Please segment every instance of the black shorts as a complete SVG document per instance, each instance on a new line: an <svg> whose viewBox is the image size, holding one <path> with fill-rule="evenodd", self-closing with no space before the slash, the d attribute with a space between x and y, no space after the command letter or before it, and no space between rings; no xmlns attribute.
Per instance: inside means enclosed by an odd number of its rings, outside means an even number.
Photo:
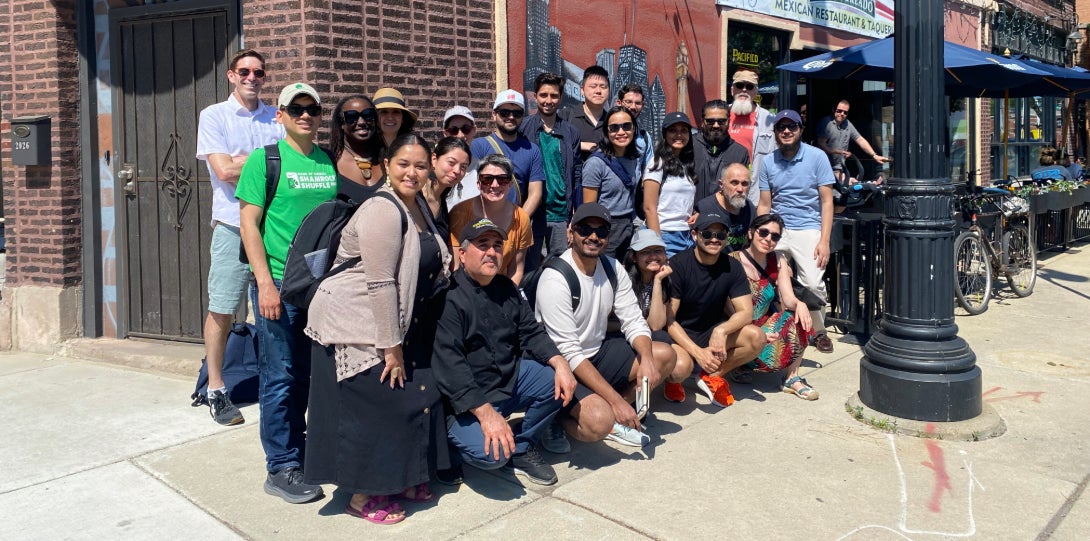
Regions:
<svg viewBox="0 0 1090 541"><path fill-rule="evenodd" d="M608 384L612 386L617 392L623 394L632 382L629 378L636 356L635 351L624 337L607 336L596 354L586 362L591 362ZM575 392L575 399L579 401L590 395L595 394L592 390L581 383L578 383Z"/></svg>
<svg viewBox="0 0 1090 541"><path fill-rule="evenodd" d="M714 331L715 327L713 327L703 331L698 331L687 329L683 329L688 336L698 347L705 348L709 346L711 336Z"/></svg>

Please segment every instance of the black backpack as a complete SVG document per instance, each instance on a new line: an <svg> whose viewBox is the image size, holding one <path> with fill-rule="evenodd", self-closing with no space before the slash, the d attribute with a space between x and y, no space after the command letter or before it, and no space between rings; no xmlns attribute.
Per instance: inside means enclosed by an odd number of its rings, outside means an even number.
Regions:
<svg viewBox="0 0 1090 541"><path fill-rule="evenodd" d="M258 361L257 357L259 349L256 326L246 323L237 323L232 326L224 351L222 373L228 396L233 403L238 404L254 403L258 401ZM195 388L191 396L192 401L191 405L195 407L208 404L206 394L208 382L207 361L203 359Z"/></svg>
<svg viewBox="0 0 1090 541"><path fill-rule="evenodd" d="M375 189L364 192L360 201L356 201L341 193L333 200L322 203L305 217L298 228L288 249L280 291L281 300L307 310L319 284L328 277L338 274L358 264L362 259L358 256L348 259L333 268L333 264L343 229L363 202L372 197L386 197L401 211L402 236L407 230L408 220L399 203L391 193Z"/></svg>
<svg viewBox="0 0 1090 541"><path fill-rule="evenodd" d="M525 275L519 285L524 299L529 303L531 309L536 309L536 293L542 272L548 268L556 270L563 276L572 294L572 310L575 311L579 305L581 297L581 286L575 269L569 263L557 256L549 256L539 268ZM617 283L617 277L611 260L606 255L601 255L598 262L603 268L611 287L616 291Z"/></svg>

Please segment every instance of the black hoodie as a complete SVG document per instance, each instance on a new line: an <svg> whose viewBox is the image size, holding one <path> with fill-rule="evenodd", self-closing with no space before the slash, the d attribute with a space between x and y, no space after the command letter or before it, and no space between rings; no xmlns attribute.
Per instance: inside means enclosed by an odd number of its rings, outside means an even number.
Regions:
<svg viewBox="0 0 1090 541"><path fill-rule="evenodd" d="M702 132L696 131L693 136L695 170L697 178L695 201L699 201L710 195L719 191L719 175L723 168L734 162L749 166L749 157L748 152L744 146L733 141L728 134L723 144L712 146L706 141Z"/></svg>

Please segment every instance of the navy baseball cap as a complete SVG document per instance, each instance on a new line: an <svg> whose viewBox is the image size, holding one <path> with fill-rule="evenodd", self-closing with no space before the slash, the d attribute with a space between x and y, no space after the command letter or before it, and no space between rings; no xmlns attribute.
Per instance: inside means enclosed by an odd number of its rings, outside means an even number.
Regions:
<svg viewBox="0 0 1090 541"><path fill-rule="evenodd" d="M772 122L773 126L777 125L781 120L788 119L798 124L803 124L802 120L799 114L795 111L790 109L785 109L776 114Z"/></svg>

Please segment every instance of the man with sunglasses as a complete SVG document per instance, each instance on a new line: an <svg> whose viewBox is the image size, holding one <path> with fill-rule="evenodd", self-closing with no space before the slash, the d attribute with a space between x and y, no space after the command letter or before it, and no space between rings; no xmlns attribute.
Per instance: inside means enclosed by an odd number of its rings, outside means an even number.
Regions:
<svg viewBox="0 0 1090 541"><path fill-rule="evenodd" d="M223 426L244 423L243 414L230 402L222 375L223 357L233 317L243 303L251 272L239 259L239 204L234 191L244 163L254 149L273 143L284 137L284 129L276 120L276 108L265 104L259 98L266 76L263 55L251 49L236 52L230 61L227 77L234 89L226 101L206 107L199 115L196 158L207 162L212 194L210 265L208 275L208 310L204 325L204 342L209 382L206 394L212 418Z"/></svg>
<svg viewBox="0 0 1090 541"><path fill-rule="evenodd" d="M731 105L729 134L733 140L746 147L751 165L750 176L752 187L747 196L754 206L759 202L759 192L756 188L756 182L762 158L775 150L775 143L772 131L772 114L756 102L758 95L758 74L750 69L740 68L734 74L730 91L733 99Z"/></svg>
<svg viewBox="0 0 1090 541"><path fill-rule="evenodd" d="M713 213L724 217L727 224L728 235L726 248L728 252L742 249L746 243L749 226L756 214L756 207L748 198L752 183L748 168L741 164L736 163L726 166L720 178L719 191L712 195L697 202L695 208L698 214Z"/></svg>
<svg viewBox="0 0 1090 541"><path fill-rule="evenodd" d="M544 210L541 206L543 196L545 176L541 153L538 146L518 132L525 113L525 100L521 92L508 88L498 94L493 106L492 119L496 128L495 132L483 138L474 139L470 145L473 159L480 160L489 155L500 154L508 158L513 164L516 183L508 193L508 198L517 205L521 206L532 221L534 239L543 237L546 228ZM525 263L525 271L529 272L537 268L541 259L540 254L533 256L542 249L540 245L536 245L528 251Z"/></svg>
<svg viewBox="0 0 1090 541"><path fill-rule="evenodd" d="M674 343L687 353L702 370L696 386L709 397L714 406L727 407L735 401L724 376L732 370L753 360L767 342L764 333L752 323L752 294L744 270L738 261L722 253L727 247L729 220L717 210L699 213L691 232L696 247L676 254L668 262L673 270L670 279L670 303L675 317L667 330Z"/></svg>
<svg viewBox="0 0 1090 541"><path fill-rule="evenodd" d="M467 107L459 105L450 108L445 112L443 122L443 135L447 137L453 137L461 139L471 146L476 132L475 118L471 110ZM448 193L447 200L448 208L452 208L460 202L477 197L480 193L477 184L477 172L478 160L471 155L468 169L461 182Z"/></svg>
<svg viewBox="0 0 1090 541"><path fill-rule="evenodd" d="M673 369L677 358L669 344L651 341L651 334L625 269L613 258L603 257L610 232L610 213L599 203L586 203L576 210L571 223L569 235L571 247L559 257L558 264L570 265L578 282L580 291L573 291L561 271L549 266L542 270L536 290L536 315L570 366L578 383L573 404L558 415L561 431L555 425L545 432L542 443L547 450L558 452L570 449L563 432L581 441L592 442L607 438L623 445L638 447L650 442L631 403L635 399L636 383L647 377L649 389L658 385ZM622 336L607 336L608 318L611 311L618 317ZM573 306L573 296L579 296L578 306Z"/></svg>
<svg viewBox="0 0 1090 541"><path fill-rule="evenodd" d="M852 156L849 147L851 142L855 142L867 155L871 157L879 164L884 164L889 160L885 157L877 154L869 143L858 131L848 119L851 104L846 100L841 100L835 107L831 116L827 116L821 119L818 124L818 130L815 142L817 147L827 154L835 173L840 177L846 173L846 159Z"/></svg>
<svg viewBox="0 0 1090 541"><path fill-rule="evenodd" d="M745 147L732 139L729 133L729 107L725 101L716 99L706 103L703 108L700 132L693 136L694 162L696 174L696 189L695 202L714 194L718 191L720 174L726 166L735 163L749 166L749 154Z"/></svg>
<svg viewBox="0 0 1090 541"><path fill-rule="evenodd" d="M251 301L256 310L255 319L260 344L258 362L259 375L260 437L266 457L268 475L264 487L265 491L290 503L304 503L322 496L322 487L303 482L302 461L306 430L305 415L308 403L310 374L310 340L302 333L306 323L306 311L280 299L279 290L289 245L304 218L318 205L335 197L337 192L336 170L328 154L312 142L321 124L322 110L318 93L310 86L301 82L287 85L279 95L276 117L286 130L287 137L276 144L281 158L281 169L273 198L267 200L265 148L255 149L242 170L237 192L240 201L241 235L254 277L250 290Z"/></svg>
<svg viewBox="0 0 1090 541"><path fill-rule="evenodd" d="M773 121L778 149L764 159L759 179L761 196L757 211L758 216L774 211L784 219L785 228L776 249L796 264L799 282L809 288L823 300L827 299L823 276L825 267L829 261L834 209L832 185L836 182L833 171L826 156L815 147L802 142L802 120L798 113L790 109L778 112ZM834 345L826 332L824 324L824 310L810 310L815 332L814 344L821 353L831 353Z"/></svg>

